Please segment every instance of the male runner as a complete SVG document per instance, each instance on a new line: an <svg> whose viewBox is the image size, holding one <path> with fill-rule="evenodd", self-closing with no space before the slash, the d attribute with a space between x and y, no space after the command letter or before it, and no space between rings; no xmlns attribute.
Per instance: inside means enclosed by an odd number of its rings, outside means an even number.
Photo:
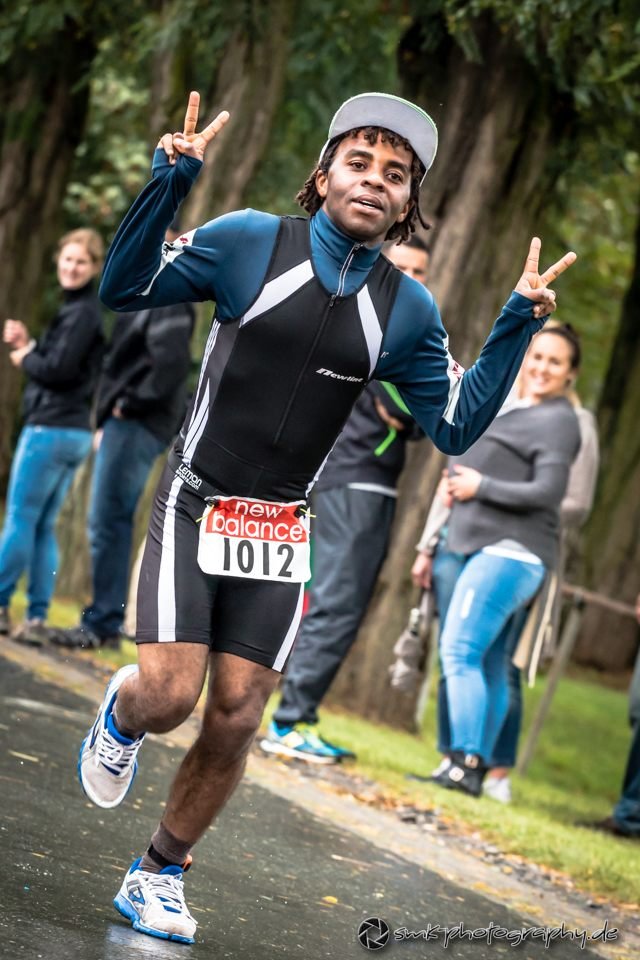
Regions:
<svg viewBox="0 0 640 960"><path fill-rule="evenodd" d="M532 241L525 270L474 366L464 374L448 354L446 334L431 294L378 255L383 239L408 238L419 213L419 187L436 153L437 135L432 119L415 105L386 94L364 94L345 102L334 117L321 158L298 198L312 218L282 218L250 210L225 215L166 245L163 234L199 172L207 147L230 117L226 111L196 134L199 97L192 93L182 134L164 134L154 157L153 178L134 203L114 238L103 277L102 298L113 309L130 310L187 301L216 300L216 313L203 358L199 384L156 494L140 579L137 634L139 663L119 669L109 684L95 723L80 749L79 776L87 796L100 807L116 807L130 788L144 731L169 732L192 713L211 665L208 693L199 734L176 775L161 822L146 853L133 863L114 902L137 930L167 939L192 943L196 925L184 901L182 876L190 851L237 786L266 701L286 663L299 621L308 563L305 499L358 395L371 378L392 382L425 432L447 453L462 453L488 426L507 394L531 337L555 304L548 286L576 257L570 253L543 274L538 273L539 240Z"/></svg>

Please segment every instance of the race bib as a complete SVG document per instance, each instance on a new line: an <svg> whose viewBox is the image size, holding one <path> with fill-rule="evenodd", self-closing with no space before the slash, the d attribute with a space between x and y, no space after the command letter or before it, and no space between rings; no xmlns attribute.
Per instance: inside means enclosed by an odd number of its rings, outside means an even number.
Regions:
<svg viewBox="0 0 640 960"><path fill-rule="evenodd" d="M309 521L306 515L298 516L304 501L282 504L248 498L218 496L207 509L200 523L198 562L201 569L208 574L263 580L285 583L303 583L310 579Z"/></svg>

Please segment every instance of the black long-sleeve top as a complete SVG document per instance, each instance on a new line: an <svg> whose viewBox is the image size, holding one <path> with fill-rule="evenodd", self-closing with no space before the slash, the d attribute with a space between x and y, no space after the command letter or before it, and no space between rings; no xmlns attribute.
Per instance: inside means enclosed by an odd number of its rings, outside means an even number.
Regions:
<svg viewBox="0 0 640 960"><path fill-rule="evenodd" d="M91 402L104 351L104 336L100 305L92 283L78 290L64 292L64 302L34 348L22 361L22 368L28 378L23 397L23 416L26 424L84 429L89 430Z"/></svg>
<svg viewBox="0 0 640 960"><path fill-rule="evenodd" d="M168 443L178 431L186 410L186 383L191 361L189 344L195 321L195 311L191 304L186 303L118 315L116 320L108 353L105 360L97 392L96 423L100 428L116 405L124 418L138 420L163 443Z"/></svg>

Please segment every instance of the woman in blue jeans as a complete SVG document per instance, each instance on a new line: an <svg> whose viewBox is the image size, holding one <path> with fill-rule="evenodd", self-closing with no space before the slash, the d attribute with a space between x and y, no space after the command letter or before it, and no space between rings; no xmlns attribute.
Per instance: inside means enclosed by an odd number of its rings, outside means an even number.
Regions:
<svg viewBox="0 0 640 960"><path fill-rule="evenodd" d="M440 612L444 612L441 635L441 661L446 690L449 731L439 730L441 744L449 743L449 760L433 777L440 785L478 796L509 707L509 645L513 645L514 615L520 616L540 587L546 573L555 563L560 531L559 508L566 489L570 466L580 447L579 424L566 395L576 375L580 358L579 341L570 327L560 326L543 330L534 339L523 364L522 376L526 389L523 399L505 407L482 438L462 457L451 462L444 492L451 508L444 535L440 537L433 563L433 584ZM430 573L431 559L420 553L413 568L414 580L424 583Z"/></svg>
<svg viewBox="0 0 640 960"><path fill-rule="evenodd" d="M28 377L23 397L24 426L20 435L11 468L4 525L0 539L0 635L10 633L9 605L20 576L26 571L28 575L28 603L25 622L15 635L15 639L38 645L46 638L45 622L58 568L58 553L55 535L55 521L76 469L91 449L90 405L104 347L101 312L92 282L102 266L103 246L100 236L91 229L77 229L63 236L59 242L56 259L57 276L61 291L61 306L39 340L32 339L24 323L10 319L5 322L3 340L8 345L10 362Z"/></svg>

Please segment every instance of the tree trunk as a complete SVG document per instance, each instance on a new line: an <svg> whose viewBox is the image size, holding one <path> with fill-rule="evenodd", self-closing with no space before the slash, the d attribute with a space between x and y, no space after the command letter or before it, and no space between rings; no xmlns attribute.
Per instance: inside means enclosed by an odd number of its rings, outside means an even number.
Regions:
<svg viewBox="0 0 640 960"><path fill-rule="evenodd" d="M183 219L189 228L213 217L240 207L246 190L267 146L275 113L281 101L294 8L293 0L274 0L267 4L262 0L253 0L244 23L235 30L226 46L213 83L203 99L200 114L203 122L208 122L222 109L227 109L231 116L228 126L208 149L206 164L185 204Z"/></svg>
<svg viewBox="0 0 640 960"><path fill-rule="evenodd" d="M414 21L400 44L399 63L404 95L423 106L437 121L440 137L439 152L424 189L422 207L435 226L429 281L450 333L452 354L466 365L475 357L497 313L520 274L531 236L559 172L558 152L572 131L573 115L566 102L519 54L513 38L496 28L488 16L476 23L476 35L483 63L470 63L449 36L428 55L422 51L426 28ZM386 677L394 643L405 624L413 595L409 573L426 512L440 474L443 458L433 456L433 448L427 440L414 450L405 469L392 542L368 615L355 645L333 688L331 700L364 716L412 729L415 699L391 694Z"/></svg>
<svg viewBox="0 0 640 960"><path fill-rule="evenodd" d="M638 324L638 304L640 300L640 217L636 233L635 261L631 281L623 302L621 318L598 410L601 456L600 476L593 512L585 533L581 583L613 599L633 603L640 590L640 431L638 427L638 414L640 410L640 328ZM609 670L622 670L632 664L638 645L638 624L631 618L626 618L595 607L587 607L574 656L579 663Z"/></svg>
<svg viewBox="0 0 640 960"><path fill-rule="evenodd" d="M242 26L237 28L226 46L219 69L212 75L209 88L203 92L199 129L223 106L231 113L233 119L225 133L208 148L205 166L185 204L181 217L183 228L187 229L224 212L241 206L243 194L260 159L268 138L274 114L280 102L293 7L291 0L281 0L268 4L261 0L253 0ZM155 61L152 73L152 98L150 136L154 143L163 131L182 128L187 92L193 85L190 36L186 34L171 52L162 51ZM89 490L89 473L83 469L76 482L73 503L66 503L59 526L62 543L61 575L56 590L61 595L87 598L91 591L90 570L85 529ZM159 464L153 472L137 510L132 552L133 558L144 534L160 469Z"/></svg>
<svg viewBox="0 0 640 960"><path fill-rule="evenodd" d="M66 19L62 30L44 45L16 51L10 62L0 67L0 81L6 106L0 121L0 320L9 317L25 321L31 330L37 323L45 267L61 223L62 201L75 150L83 133L88 101L87 72L95 51L91 41L76 23ZM0 350L0 489L4 489L10 464L20 379L9 363L6 349Z"/></svg>

